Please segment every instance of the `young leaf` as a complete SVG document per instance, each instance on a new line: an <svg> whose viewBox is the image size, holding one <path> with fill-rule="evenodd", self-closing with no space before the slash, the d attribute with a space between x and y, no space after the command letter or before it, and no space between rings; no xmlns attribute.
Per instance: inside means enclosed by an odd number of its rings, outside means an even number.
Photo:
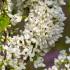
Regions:
<svg viewBox="0 0 70 70"><path fill-rule="evenodd" d="M0 32L5 30L8 26L10 22L10 21L9 17L5 15L1 15L0 18Z"/></svg>

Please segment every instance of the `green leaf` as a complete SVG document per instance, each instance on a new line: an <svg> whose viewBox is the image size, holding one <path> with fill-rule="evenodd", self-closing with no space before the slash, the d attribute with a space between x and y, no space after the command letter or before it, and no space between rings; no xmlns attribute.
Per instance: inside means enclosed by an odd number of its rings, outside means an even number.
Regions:
<svg viewBox="0 0 70 70"><path fill-rule="evenodd" d="M68 0L67 3L67 7L69 14L70 12L70 0Z"/></svg>
<svg viewBox="0 0 70 70"><path fill-rule="evenodd" d="M10 22L10 21L9 17L5 15L1 15L0 18L0 32L5 30L8 26Z"/></svg>
<svg viewBox="0 0 70 70"><path fill-rule="evenodd" d="M0 62L0 69L2 69L3 63L4 62Z"/></svg>
<svg viewBox="0 0 70 70"><path fill-rule="evenodd" d="M4 50L3 46L0 45L0 51Z"/></svg>

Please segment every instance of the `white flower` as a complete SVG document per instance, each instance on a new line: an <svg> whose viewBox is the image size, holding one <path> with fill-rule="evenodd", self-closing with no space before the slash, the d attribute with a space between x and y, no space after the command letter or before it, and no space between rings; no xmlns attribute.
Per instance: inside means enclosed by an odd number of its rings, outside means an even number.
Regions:
<svg viewBox="0 0 70 70"><path fill-rule="evenodd" d="M66 54L66 50L62 50L61 49L60 54L64 54L62 55Z"/></svg>
<svg viewBox="0 0 70 70"><path fill-rule="evenodd" d="M20 10L21 10L22 0L21 1L19 0L11 1L13 0L7 0L8 7L6 8L9 10L6 11L8 16L11 18L11 22L14 26L15 25L19 22L21 22L22 18L22 14ZM14 9L17 8L17 12L14 14L12 14L13 10L14 7ZM16 7L15 8L15 6L16 6Z"/></svg>
<svg viewBox="0 0 70 70"><path fill-rule="evenodd" d="M68 44L70 44L70 38L67 36L65 37L66 39L65 43Z"/></svg>
<svg viewBox="0 0 70 70"><path fill-rule="evenodd" d="M54 64L51 69L50 67L50 70L59 70L57 69L63 70L67 70L65 69L70 70L70 54L67 53L66 50L61 50L58 56L58 58L54 59ZM69 53L70 53L70 52L69 51Z"/></svg>
<svg viewBox="0 0 70 70"><path fill-rule="evenodd" d="M35 38L33 38L30 40L34 43L36 43L37 42Z"/></svg>
<svg viewBox="0 0 70 70"><path fill-rule="evenodd" d="M65 4L64 0L59 0L59 2L61 5L65 5L66 3Z"/></svg>
<svg viewBox="0 0 70 70"><path fill-rule="evenodd" d="M49 5L53 5L54 2L51 0L45 0L45 3Z"/></svg>
<svg viewBox="0 0 70 70"><path fill-rule="evenodd" d="M24 52L28 52L28 50L30 49L26 48L25 47Z"/></svg>
<svg viewBox="0 0 70 70"><path fill-rule="evenodd" d="M26 69L25 65L27 64L22 62L20 63L19 64L19 70Z"/></svg>
<svg viewBox="0 0 70 70"><path fill-rule="evenodd" d="M67 56L67 58L70 62L70 56Z"/></svg>
<svg viewBox="0 0 70 70"><path fill-rule="evenodd" d="M69 51L70 53L70 49L69 47Z"/></svg>
<svg viewBox="0 0 70 70"><path fill-rule="evenodd" d="M56 66L52 66L52 70L58 70Z"/></svg>
<svg viewBox="0 0 70 70"><path fill-rule="evenodd" d="M70 64L65 64L65 67L69 69L70 65Z"/></svg>
<svg viewBox="0 0 70 70"><path fill-rule="evenodd" d="M41 67L45 67L45 64L43 62L43 58L39 57L38 57L36 61L34 61L34 67L36 68Z"/></svg>
<svg viewBox="0 0 70 70"><path fill-rule="evenodd" d="M3 64L2 69L3 70L5 70L5 66Z"/></svg>
<svg viewBox="0 0 70 70"><path fill-rule="evenodd" d="M58 63L59 61L60 60L56 59L55 58L54 63Z"/></svg>
<svg viewBox="0 0 70 70"><path fill-rule="evenodd" d="M16 14L11 17L11 21L13 25L16 25L16 23L21 22L22 18L22 16L20 16L17 14Z"/></svg>
<svg viewBox="0 0 70 70"><path fill-rule="evenodd" d="M8 14L8 15L11 19L12 25L16 25L17 23L21 22L22 18L22 16L18 13L14 15L13 15L9 13Z"/></svg>

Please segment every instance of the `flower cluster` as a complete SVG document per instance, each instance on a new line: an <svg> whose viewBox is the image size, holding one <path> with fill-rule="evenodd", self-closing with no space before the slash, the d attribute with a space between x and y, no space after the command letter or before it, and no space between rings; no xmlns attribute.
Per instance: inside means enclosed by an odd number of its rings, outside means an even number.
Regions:
<svg viewBox="0 0 70 70"><path fill-rule="evenodd" d="M1 46L3 50L2 51L3 55L1 56L0 57L1 57L3 58L0 58L1 62L2 63L3 63L2 67L0 68L3 70L7 69L5 67L9 65L13 70L20 70L24 69L24 70L27 68L25 66L28 60L28 59L32 62L34 62L34 66L35 68L40 67L45 67L45 64L42 62L44 61L40 54L38 53L42 52L38 49L37 45L34 45L35 39L32 39L32 41L28 41L28 40L24 38L26 37L22 35L20 36L16 35L18 36L13 36L13 38L9 37L8 38L7 43L3 45L1 45Z"/></svg>
<svg viewBox="0 0 70 70"><path fill-rule="evenodd" d="M66 53L66 50L64 50L60 51L58 58L59 59L55 59L54 62L54 64L51 69L50 67L48 70L70 70L70 47L69 49Z"/></svg>
<svg viewBox="0 0 70 70"><path fill-rule="evenodd" d="M62 37L61 33L63 32L64 26L63 28L64 24L63 22L65 19L65 17L62 11L61 7L60 7L57 5L55 5L59 3L55 2L54 3L56 4L52 4L52 8L51 8L43 2L42 1L38 1L38 3L33 6L32 7L30 10L29 16L25 19L26 23L25 28L25 30L27 30L31 33L29 34L33 34L32 38L33 37L36 38L38 41L40 46L46 46L47 48L47 45L51 45L50 46L56 42L54 41L57 41L59 37Z"/></svg>
<svg viewBox="0 0 70 70"><path fill-rule="evenodd" d="M48 52L48 51L52 45L54 45L56 41L58 41L59 38L63 36L62 35L61 33L62 33L64 28L64 24L63 22L66 18L62 10L61 5L63 5L66 3L62 0L61 1L59 0L26 0L28 1L23 0L19 1L21 0L7 0L8 4L8 8L7 8L8 10L6 11L8 15L11 19L12 24L14 24L14 25L19 22L21 22L22 18L22 14L23 14L24 7L27 8L28 6L29 10L29 13L27 13L28 15L24 20L24 21L23 25L24 25L24 30L21 30L20 32L20 36L19 34L15 36L9 36L8 35L7 40L5 44L2 44L2 48L0 49L2 49L1 53L4 54L0 56L1 58L0 57L1 66L1 70L6 70L7 68L7 70L11 68L13 70L25 70L26 68L27 61L29 60L34 63L34 67L36 68L41 67L45 67L44 63L42 62L44 61L42 56L44 56L44 54ZM25 26L24 24L25 23Z"/></svg>

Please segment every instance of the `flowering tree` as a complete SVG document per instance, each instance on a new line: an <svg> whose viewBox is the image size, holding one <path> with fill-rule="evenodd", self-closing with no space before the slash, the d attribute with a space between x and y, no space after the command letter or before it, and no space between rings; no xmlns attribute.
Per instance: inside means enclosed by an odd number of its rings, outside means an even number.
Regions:
<svg viewBox="0 0 70 70"><path fill-rule="evenodd" d="M26 70L26 66L28 62L29 61L33 63L34 64L34 68L43 67L43 70L46 70L46 67L44 63L42 62L44 61L43 57L45 54L46 53L53 47L55 47L55 42L58 41L59 38L63 36L62 35L64 28L64 24L63 22L66 18L62 10L61 5L65 5L65 2L62 0L5 0L1 2L0 17L0 34L1 32L0 37L0 54L1 52L0 59L0 70Z"/></svg>

